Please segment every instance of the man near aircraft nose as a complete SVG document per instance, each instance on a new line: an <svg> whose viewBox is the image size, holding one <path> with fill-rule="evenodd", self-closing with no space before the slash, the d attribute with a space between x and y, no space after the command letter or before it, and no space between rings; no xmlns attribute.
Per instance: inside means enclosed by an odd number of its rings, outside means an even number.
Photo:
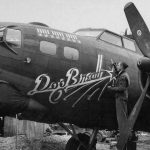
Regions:
<svg viewBox="0 0 150 150"><path fill-rule="evenodd" d="M128 65L124 62L119 62L116 66L116 79L114 85L115 86L108 86L108 90L113 91L115 95L116 103L116 107L117 117L118 122L120 121L120 117L118 117L120 112L120 110L121 108L117 108L117 107L121 105L122 106L122 109L124 113L126 116L127 118L127 109L128 93L128 88L130 84L130 79L128 73L127 74L126 70L128 67Z"/></svg>
<svg viewBox="0 0 150 150"><path fill-rule="evenodd" d="M116 103L116 112L118 124L119 130L122 128L122 125L125 117L126 119L128 115L127 109L128 93L128 88L130 84L130 79L128 73L127 74L126 70L128 67L128 65L124 62L119 62L118 64L114 65L113 66L115 74L116 79L113 85L112 86L108 86L108 90L113 91L115 95ZM124 149L124 150L126 149L126 145Z"/></svg>

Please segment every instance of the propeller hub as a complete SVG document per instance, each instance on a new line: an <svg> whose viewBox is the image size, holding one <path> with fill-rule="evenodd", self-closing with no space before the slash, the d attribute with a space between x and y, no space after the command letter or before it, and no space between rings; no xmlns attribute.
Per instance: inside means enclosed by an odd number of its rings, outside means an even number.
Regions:
<svg viewBox="0 0 150 150"><path fill-rule="evenodd" d="M138 60L137 65L139 69L143 72L150 73L150 59L146 57L142 57L142 58Z"/></svg>

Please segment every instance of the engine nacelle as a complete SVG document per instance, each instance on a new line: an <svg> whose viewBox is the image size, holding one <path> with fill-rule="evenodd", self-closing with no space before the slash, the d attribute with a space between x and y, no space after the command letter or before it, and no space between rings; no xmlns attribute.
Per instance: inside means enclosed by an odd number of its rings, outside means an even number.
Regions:
<svg viewBox="0 0 150 150"><path fill-rule="evenodd" d="M144 57L140 59L137 64L138 68L143 72L150 73L150 59L145 57Z"/></svg>

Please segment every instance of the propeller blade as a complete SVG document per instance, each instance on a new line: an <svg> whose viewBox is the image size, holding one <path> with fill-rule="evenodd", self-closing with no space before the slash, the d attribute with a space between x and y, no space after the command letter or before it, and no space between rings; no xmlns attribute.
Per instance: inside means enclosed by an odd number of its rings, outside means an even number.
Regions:
<svg viewBox="0 0 150 150"><path fill-rule="evenodd" d="M142 17L135 6L132 2L130 2L125 5L124 9L126 16L129 25L133 36L136 42L144 56L149 57L150 59L150 34L148 28L145 23Z"/></svg>
<svg viewBox="0 0 150 150"><path fill-rule="evenodd" d="M150 77L148 74L148 76L145 87L142 92L141 95L135 105L127 120L128 121L125 121L121 123L122 127L120 133L120 135L117 145L118 150L123 150L124 147L127 142L128 139L132 130L136 120L138 116L141 109L142 104L144 99L150 83Z"/></svg>

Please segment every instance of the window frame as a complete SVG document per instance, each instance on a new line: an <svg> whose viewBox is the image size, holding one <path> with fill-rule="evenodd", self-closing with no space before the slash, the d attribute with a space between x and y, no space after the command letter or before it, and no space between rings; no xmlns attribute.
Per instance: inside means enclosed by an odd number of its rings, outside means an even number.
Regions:
<svg viewBox="0 0 150 150"><path fill-rule="evenodd" d="M126 37L122 37L123 46L124 48L134 52L138 51L136 49L135 41ZM124 42L125 44L124 40L125 39L132 42L134 45L135 50L127 48L126 46L125 48L125 46Z"/></svg>
<svg viewBox="0 0 150 150"><path fill-rule="evenodd" d="M101 34L98 39L108 43L119 47L123 47L122 37L116 34L106 31L105 31L102 33ZM118 45L111 42L107 40L107 41L103 39L100 38L104 35L102 34L106 34L105 33L112 35L110 36L118 37L119 40L120 38L120 44L122 45Z"/></svg>
<svg viewBox="0 0 150 150"><path fill-rule="evenodd" d="M63 51L63 57L68 60L77 61L80 59L80 53L78 49L68 46L64 46ZM74 57L72 58L65 56L65 48L68 48L68 51L70 49L71 51L71 49L76 51L78 53L77 58L78 59L74 59ZM72 54L73 54L73 53L72 52Z"/></svg>
<svg viewBox="0 0 150 150"><path fill-rule="evenodd" d="M41 53L46 55L55 56L57 55L57 45L54 43L49 41L43 40L41 40L39 44L39 49ZM45 43L53 44L54 47L55 45L55 53L54 54L50 53L47 53L48 50L44 51L42 50L41 45L42 42L47 42ZM54 50L54 49L53 48L53 50Z"/></svg>
<svg viewBox="0 0 150 150"><path fill-rule="evenodd" d="M10 30L16 30L20 31L20 38L21 42L20 40L20 45L16 46L13 46L13 42L12 45L9 45L10 47L15 48L21 48L23 44L22 45L23 41L22 34L22 30L21 29L13 28L7 28L6 32L5 33L5 37L4 38L6 42L9 42L7 39L8 31L8 30L12 29ZM11 43L12 42L10 42L10 43Z"/></svg>

